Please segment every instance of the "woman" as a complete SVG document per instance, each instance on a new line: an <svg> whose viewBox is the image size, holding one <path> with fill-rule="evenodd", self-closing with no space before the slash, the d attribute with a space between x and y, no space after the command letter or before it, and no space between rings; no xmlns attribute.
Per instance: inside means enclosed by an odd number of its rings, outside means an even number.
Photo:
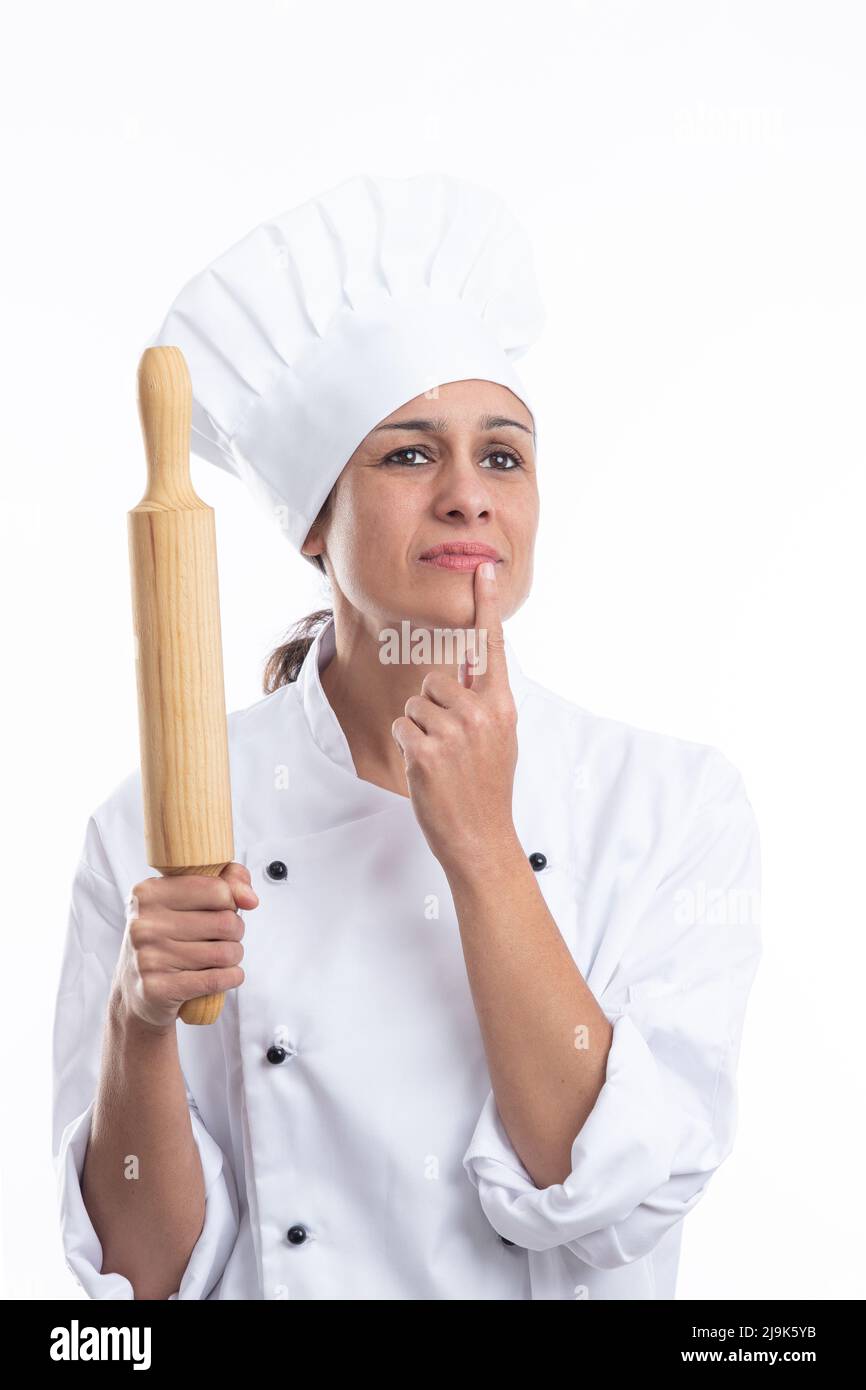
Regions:
<svg viewBox="0 0 866 1390"><path fill-rule="evenodd" d="M539 505L537 422L513 365L542 320L528 246L503 203L469 184L435 175L403 180L356 178L250 234L182 290L155 340L183 348L194 384L193 448L252 486L299 551L328 577L334 608L312 616L268 662L264 699L228 717L237 861L218 878L161 879L145 863L140 773L131 774L90 817L76 880L55 1024L55 1146L67 1264L92 1298L267 1299L645 1299L673 1297L683 1220L734 1143L736 1070L746 1001L760 952L756 907L760 860L754 816L738 772L714 749L596 717L525 676L501 625L528 597ZM227 990L224 1011L210 1027L176 1027L184 999Z"/></svg>

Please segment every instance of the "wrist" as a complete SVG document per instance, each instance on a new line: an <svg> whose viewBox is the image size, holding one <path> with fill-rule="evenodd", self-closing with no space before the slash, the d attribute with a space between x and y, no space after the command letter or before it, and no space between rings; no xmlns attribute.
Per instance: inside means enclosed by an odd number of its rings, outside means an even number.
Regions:
<svg viewBox="0 0 866 1390"><path fill-rule="evenodd" d="M150 1042L158 1043L172 1037L176 1040L176 1027L174 1022L167 1025L153 1025L144 1020L127 1006L121 989L114 988L109 997L107 1012L108 1026L116 1042L121 1045L138 1045Z"/></svg>
<svg viewBox="0 0 866 1390"><path fill-rule="evenodd" d="M522 872L528 865L528 860L515 830L511 828L483 845L473 845L464 841L459 854L442 864L453 893L459 891L478 894L490 890L501 893L503 881L512 874Z"/></svg>

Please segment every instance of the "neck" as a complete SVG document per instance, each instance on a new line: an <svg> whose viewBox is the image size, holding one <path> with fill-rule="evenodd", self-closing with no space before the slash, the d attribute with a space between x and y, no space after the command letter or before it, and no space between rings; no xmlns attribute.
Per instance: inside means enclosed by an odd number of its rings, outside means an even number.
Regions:
<svg viewBox="0 0 866 1390"><path fill-rule="evenodd" d="M347 740L357 774L362 779L403 795L409 795L402 754L391 734L392 721L405 714L405 705L410 696L419 694L427 671L444 671L458 679L458 664L383 663L380 659L379 625L374 620L372 624L354 609L335 605L334 634L336 651L320 675L321 685Z"/></svg>

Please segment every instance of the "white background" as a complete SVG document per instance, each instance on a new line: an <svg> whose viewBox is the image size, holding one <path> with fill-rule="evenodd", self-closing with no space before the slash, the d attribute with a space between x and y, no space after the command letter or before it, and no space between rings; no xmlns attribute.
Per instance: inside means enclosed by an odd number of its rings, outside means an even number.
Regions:
<svg viewBox="0 0 866 1390"><path fill-rule="evenodd" d="M840 0L685 0L435 4L171 0L116 4L79 1L7 8L0 47L3 138L2 375L3 813L5 940L2 1244L6 1297L80 1297L60 1251L50 1150L50 1034L69 890L88 814L139 761L125 515L144 491L144 462L134 393L139 354L183 283L256 224L361 171L397 176L442 169L502 192L532 236L549 317L544 336L518 367L539 405L542 511L533 594L506 629L527 673L594 712L718 746L742 771L763 832L765 952L747 1015L741 1060L739 1141L686 1224L677 1297L863 1297L863 1275L864 689L863 685L866 50L866 9ZM194 459L194 486L216 508L228 709L259 699L263 661L293 620L327 600L326 591L234 479Z"/></svg>

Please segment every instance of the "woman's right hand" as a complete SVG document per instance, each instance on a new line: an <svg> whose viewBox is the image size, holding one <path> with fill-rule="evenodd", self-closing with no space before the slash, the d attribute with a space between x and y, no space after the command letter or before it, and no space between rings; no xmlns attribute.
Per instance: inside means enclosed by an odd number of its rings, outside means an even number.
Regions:
<svg viewBox="0 0 866 1390"><path fill-rule="evenodd" d="M192 874L150 877L132 887L127 903L127 921L112 987L113 999L122 1016L161 1032L174 1028L180 1008L188 999L220 993L239 986L245 978L242 968L244 923L237 910L254 908L259 900L251 885L249 870L239 863L229 863L218 877Z"/></svg>

